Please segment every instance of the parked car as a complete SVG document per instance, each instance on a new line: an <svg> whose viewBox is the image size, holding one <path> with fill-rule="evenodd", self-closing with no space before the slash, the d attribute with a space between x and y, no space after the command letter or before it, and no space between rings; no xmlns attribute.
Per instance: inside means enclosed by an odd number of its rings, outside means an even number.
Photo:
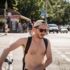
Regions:
<svg viewBox="0 0 70 70"><path fill-rule="evenodd" d="M61 33L68 33L68 29L64 27L63 26L60 30Z"/></svg>
<svg viewBox="0 0 70 70"><path fill-rule="evenodd" d="M49 32L50 33L51 32L55 33L54 32L58 33L59 31L59 29L57 25L55 24L48 24Z"/></svg>
<svg viewBox="0 0 70 70"><path fill-rule="evenodd" d="M70 30L70 25L66 25L66 27L68 30L69 32Z"/></svg>

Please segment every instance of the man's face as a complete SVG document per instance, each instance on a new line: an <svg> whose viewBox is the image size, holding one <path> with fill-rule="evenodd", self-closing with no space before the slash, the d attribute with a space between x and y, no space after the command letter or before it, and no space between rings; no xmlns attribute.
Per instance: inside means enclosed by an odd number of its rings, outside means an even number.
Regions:
<svg viewBox="0 0 70 70"><path fill-rule="evenodd" d="M37 28L36 29L36 34L39 38L43 38L45 34L46 36L48 29L48 28L47 24L43 24L41 25Z"/></svg>

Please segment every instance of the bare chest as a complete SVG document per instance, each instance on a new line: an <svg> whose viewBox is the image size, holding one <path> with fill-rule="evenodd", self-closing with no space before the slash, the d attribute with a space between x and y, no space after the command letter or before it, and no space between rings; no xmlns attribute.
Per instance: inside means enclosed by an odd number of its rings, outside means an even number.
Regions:
<svg viewBox="0 0 70 70"><path fill-rule="evenodd" d="M46 50L45 46L44 41L39 41L41 42L36 41L38 42L32 41L30 47L28 51L28 53L32 55L37 55L37 54L41 55L39 54L44 55Z"/></svg>

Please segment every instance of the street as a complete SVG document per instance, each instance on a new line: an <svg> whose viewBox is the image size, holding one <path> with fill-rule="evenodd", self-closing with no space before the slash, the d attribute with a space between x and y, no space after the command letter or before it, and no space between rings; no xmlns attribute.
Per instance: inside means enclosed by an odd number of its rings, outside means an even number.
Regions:
<svg viewBox="0 0 70 70"><path fill-rule="evenodd" d="M44 37L46 37L50 40L51 44L52 52L53 60L52 64L47 67L46 70L57 70L55 69L60 70L70 70L70 31L69 33L65 34L67 33L57 33L59 34L55 33L53 33L55 34L51 33L46 36ZM4 48L9 47L9 45L16 41L18 39L23 37L27 37L30 35L27 33L19 33L21 34L17 33L18 34L14 33L10 33L6 35L5 35L2 33L0 33L0 55L4 49ZM23 51L24 49L21 47L11 52L8 56L10 56L10 59L13 59L13 64L11 64L11 70L22 70L22 65ZM8 64L4 63L3 67L6 68L6 65Z"/></svg>

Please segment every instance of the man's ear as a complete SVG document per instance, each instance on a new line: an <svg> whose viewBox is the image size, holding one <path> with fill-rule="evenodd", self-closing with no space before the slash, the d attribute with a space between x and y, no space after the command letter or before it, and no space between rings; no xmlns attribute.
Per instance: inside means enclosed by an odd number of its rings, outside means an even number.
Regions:
<svg viewBox="0 0 70 70"><path fill-rule="evenodd" d="M36 28L35 29L33 26L32 31L35 32Z"/></svg>
<svg viewBox="0 0 70 70"><path fill-rule="evenodd" d="M33 27L32 29L32 33L35 34L36 30L37 29Z"/></svg>

